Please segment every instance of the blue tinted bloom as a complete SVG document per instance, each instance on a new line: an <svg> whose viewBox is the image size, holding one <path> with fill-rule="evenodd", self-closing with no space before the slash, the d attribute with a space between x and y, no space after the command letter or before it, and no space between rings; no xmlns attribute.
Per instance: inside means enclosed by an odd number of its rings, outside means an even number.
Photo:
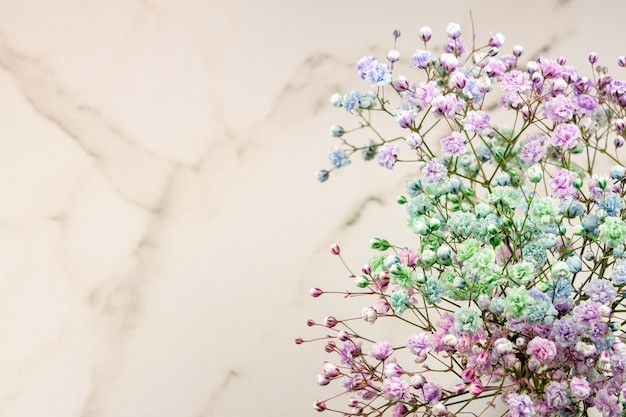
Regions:
<svg viewBox="0 0 626 417"><path fill-rule="evenodd" d="M483 326L483 322L478 311L465 308L462 308L456 312L454 316L455 318L454 326L457 331L464 334L476 334L481 330Z"/></svg>
<svg viewBox="0 0 626 417"><path fill-rule="evenodd" d="M377 63L368 68L365 72L364 80L370 83L372 87L376 87L383 86L391 82L392 76L391 69L388 65Z"/></svg>
<svg viewBox="0 0 626 417"><path fill-rule="evenodd" d="M329 152L328 156L331 163L335 168L340 168L350 164L349 158L345 151L339 147L333 147Z"/></svg>
<svg viewBox="0 0 626 417"><path fill-rule="evenodd" d="M614 165L610 170L610 177L613 179L621 179L625 174L626 170L623 166L619 165Z"/></svg>
<svg viewBox="0 0 626 417"><path fill-rule="evenodd" d="M569 279L567 278L561 278L555 282L551 288L547 292L552 298L557 299L561 299L570 297L574 289Z"/></svg>
<svg viewBox="0 0 626 417"><path fill-rule="evenodd" d="M360 102L361 96L360 91L354 90L343 96L342 105L347 112L351 112L355 109L359 109Z"/></svg>
<svg viewBox="0 0 626 417"><path fill-rule="evenodd" d="M412 62L411 66L420 68L424 69L433 62L435 61L435 57L430 51L422 50L418 49L412 56Z"/></svg>
<svg viewBox="0 0 626 417"><path fill-rule="evenodd" d="M580 333L580 329L571 317L566 317L561 319L555 320L552 325L551 334L552 339L560 345L564 347L571 346L575 345L579 340Z"/></svg>
<svg viewBox="0 0 626 417"><path fill-rule="evenodd" d="M401 289L397 289L392 295L390 299L390 304L396 314L400 315L407 310L410 304L410 300L407 292Z"/></svg>
<svg viewBox="0 0 626 417"><path fill-rule="evenodd" d="M583 217L581 223L586 232L591 233L595 231L600 224L600 220L599 217L594 214L590 214Z"/></svg>
<svg viewBox="0 0 626 417"><path fill-rule="evenodd" d="M329 177L329 172L326 170L318 170L320 171L316 171L315 174L316 177L319 182L325 182Z"/></svg>
<svg viewBox="0 0 626 417"><path fill-rule="evenodd" d="M585 285L584 289L584 293L589 296L590 300L603 304L610 304L615 300L616 296L616 291L613 285L610 281L603 279L594 279Z"/></svg>
<svg viewBox="0 0 626 417"><path fill-rule="evenodd" d="M615 285L620 285L626 283L626 259L619 259L615 262L614 269L612 272L611 277Z"/></svg>
<svg viewBox="0 0 626 417"><path fill-rule="evenodd" d="M624 203L622 199L618 194L612 193L607 193L604 197L599 203L598 207L604 210L604 211L607 216L619 216L620 212L624 207Z"/></svg>
<svg viewBox="0 0 626 417"><path fill-rule="evenodd" d="M575 218L580 216L584 214L585 208L581 202L577 200L569 198L571 199L565 199L560 202L559 207L559 212L564 214L563 215L568 218Z"/></svg>
<svg viewBox="0 0 626 417"><path fill-rule="evenodd" d="M444 286L438 278L434 276L428 276L426 283L421 286L421 290L424 295L426 299L429 303L434 304L441 302L444 291Z"/></svg>

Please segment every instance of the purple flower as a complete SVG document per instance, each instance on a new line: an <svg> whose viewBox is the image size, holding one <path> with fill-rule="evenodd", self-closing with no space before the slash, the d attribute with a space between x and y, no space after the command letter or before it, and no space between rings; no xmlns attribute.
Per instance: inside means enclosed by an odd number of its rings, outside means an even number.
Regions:
<svg viewBox="0 0 626 417"><path fill-rule="evenodd" d="M499 58L490 57L487 63L482 69L491 77L499 77L503 75L506 71L506 66Z"/></svg>
<svg viewBox="0 0 626 417"><path fill-rule="evenodd" d="M459 56L466 50L466 46L465 42L462 38L456 37L458 38L449 38L444 47L444 52L454 54L455 56Z"/></svg>
<svg viewBox="0 0 626 417"><path fill-rule="evenodd" d="M543 140L544 136L543 133L538 133L532 135L528 137L526 142L521 150L520 156L527 164L531 165L537 163L544 156L546 152L546 148L543 144Z"/></svg>
<svg viewBox="0 0 626 417"><path fill-rule="evenodd" d="M506 400L509 407L510 413L512 417L532 417L535 413L533 403L529 396L525 394L518 395L514 393L509 395Z"/></svg>
<svg viewBox="0 0 626 417"><path fill-rule="evenodd" d="M448 154L452 156L457 156L464 152L466 148L464 141L464 137L461 133L457 132L453 132L451 135L441 140L441 146L443 153Z"/></svg>
<svg viewBox="0 0 626 417"><path fill-rule="evenodd" d="M422 332L418 334L413 333L407 343L407 347L412 354L420 358L425 357L431 348L430 341L430 337L429 333Z"/></svg>
<svg viewBox="0 0 626 417"><path fill-rule="evenodd" d="M420 68L424 69L433 62L435 61L434 55L429 51L417 49L412 57L412 61L411 66Z"/></svg>
<svg viewBox="0 0 626 417"><path fill-rule="evenodd" d="M565 383L561 383L556 381L551 381L545 389L546 402L552 409L557 410L564 408L570 404L569 396L566 390L567 387Z"/></svg>
<svg viewBox="0 0 626 417"><path fill-rule="evenodd" d="M590 394L591 390L591 386L587 380L574 375L570 381L570 389L573 396L580 400L586 399Z"/></svg>
<svg viewBox="0 0 626 417"><path fill-rule="evenodd" d="M612 281L617 285L620 285L626 283L626 259L619 259L615 262L614 269L611 274Z"/></svg>
<svg viewBox="0 0 626 417"><path fill-rule="evenodd" d="M444 115L449 118L453 118L456 114L460 112L464 105L464 102L458 99L456 95L452 94L447 94L445 95L439 95L433 98L431 104L433 108L434 114L439 115Z"/></svg>
<svg viewBox="0 0 626 417"><path fill-rule="evenodd" d="M395 401L404 400L409 398L409 387L408 383L400 378L396 377L392 377L384 380L383 385L383 394L384 398L390 401Z"/></svg>
<svg viewBox="0 0 626 417"><path fill-rule="evenodd" d="M512 93L519 93L527 91L531 89L532 84L528 73L517 70L512 70L504 76L502 83L502 87L505 92Z"/></svg>
<svg viewBox="0 0 626 417"><path fill-rule="evenodd" d="M549 99L545 104L544 111L544 115L553 121L557 122L561 122L566 121L571 119L574 113L574 107L568 98L561 94Z"/></svg>
<svg viewBox="0 0 626 417"><path fill-rule="evenodd" d="M542 364L547 364L554 360L556 356L557 351L556 346L551 340L539 337L534 337L528 344L526 353L530 355Z"/></svg>
<svg viewBox="0 0 626 417"><path fill-rule="evenodd" d="M466 116L462 121L463 126L466 130L475 132L478 134L487 134L491 132L492 128L489 122L491 117L483 111L469 111Z"/></svg>
<svg viewBox="0 0 626 417"><path fill-rule="evenodd" d="M380 165L388 169L393 169L394 166L397 160L397 157L399 153L399 147L396 145L388 143L384 143L378 152L378 161Z"/></svg>
<svg viewBox="0 0 626 417"><path fill-rule="evenodd" d="M361 355L361 343L357 342L347 341L342 346L340 350L341 362L344 364L351 364L355 358Z"/></svg>
<svg viewBox="0 0 626 417"><path fill-rule="evenodd" d="M612 303L615 299L617 294L615 289L613 285L609 280L603 279L595 279L585 285L584 289L584 293L589 296L591 300L601 304L608 304Z"/></svg>
<svg viewBox="0 0 626 417"><path fill-rule="evenodd" d="M622 406L618 403L618 399L616 395L612 395L608 393L607 388L603 388L598 390L595 397L596 401L595 405L598 410L602 413L603 417L621 417L622 413Z"/></svg>
<svg viewBox="0 0 626 417"><path fill-rule="evenodd" d="M566 123L564 124L559 124L555 129L552 135L552 143L555 147L559 147L563 149L571 149L575 147L577 143L577 139L581 137L581 132L579 128L575 124L571 123Z"/></svg>
<svg viewBox="0 0 626 417"><path fill-rule="evenodd" d="M555 174L553 178L549 181L553 194L557 196L561 199L565 199L572 196L576 193L576 189L572 186L576 177L574 173L566 169L559 169Z"/></svg>
<svg viewBox="0 0 626 417"><path fill-rule="evenodd" d="M441 163L437 158L432 158L434 159L428 161L421 171L426 178L427 182L434 182L438 181L442 179L446 176L448 172L446 166Z"/></svg>
<svg viewBox="0 0 626 417"><path fill-rule="evenodd" d="M551 337L560 345L564 347L571 346L575 345L579 340L580 330L577 324L570 317L566 317L554 321L552 327L551 333Z"/></svg>
<svg viewBox="0 0 626 417"><path fill-rule="evenodd" d="M442 387L436 384L432 383L426 383L422 388L419 393L423 400L433 404L437 403L440 399L442 395L443 391L442 392Z"/></svg>
<svg viewBox="0 0 626 417"><path fill-rule="evenodd" d="M386 360L392 354L394 349L391 346L387 341L382 341L376 343L372 345L371 350L369 355L374 358L380 361Z"/></svg>
<svg viewBox="0 0 626 417"><path fill-rule="evenodd" d="M431 103L434 97L438 96L441 91L437 83L433 81L420 83L416 88L414 94L417 99L419 103L422 107L428 107Z"/></svg>
<svg viewBox="0 0 626 417"><path fill-rule="evenodd" d="M587 300L581 302L578 306L574 307L573 312L573 320L585 326L589 326L593 322L598 320L601 318L599 310L599 305L593 301Z"/></svg>
<svg viewBox="0 0 626 417"><path fill-rule="evenodd" d="M594 114L599 104L598 98L587 94L581 94L574 97L573 102L575 108L578 113L582 115L586 115L590 116Z"/></svg>
<svg viewBox="0 0 626 417"><path fill-rule="evenodd" d="M357 61L356 65L356 69L360 78L365 79L366 74L370 67L377 64L379 62L378 61L375 57L371 56L364 56Z"/></svg>
<svg viewBox="0 0 626 417"><path fill-rule="evenodd" d="M542 74L546 78L556 78L561 77L562 71L561 65L560 65L555 61L543 58L539 58L538 62L540 66Z"/></svg>

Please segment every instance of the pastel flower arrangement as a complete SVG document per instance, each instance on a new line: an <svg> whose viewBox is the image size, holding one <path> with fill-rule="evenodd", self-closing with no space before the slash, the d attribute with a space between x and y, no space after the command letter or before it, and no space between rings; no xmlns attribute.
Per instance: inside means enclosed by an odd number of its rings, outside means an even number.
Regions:
<svg viewBox="0 0 626 417"><path fill-rule="evenodd" d="M432 31L426 26L419 30L421 44L403 68L398 50L390 50L385 60L366 55L356 63L356 72L367 88L331 96L331 103L357 119L354 130L333 124L331 134L339 143L329 151L330 168L316 172L317 180L325 182L334 171L346 167L357 154L390 170L401 163L415 166L413 178L396 202L405 206L410 245L392 243L383 238L371 239L372 256L357 274L349 273L354 290L339 292L311 289L313 298L335 293L366 300L356 316L343 319L329 315L321 321L309 320L307 325L324 329L321 339L330 358L323 363L316 381L321 386L335 387L333 393L315 402L314 409L346 415L389 416L586 416L593 411L605 417L626 416L626 347L625 332L626 240L625 169L619 158L626 134L626 81L612 78L595 53L589 54L589 76L566 64L566 59L537 58L522 64L523 47L515 45L509 55L500 53L505 36L495 33L483 46L467 45L458 24L450 23L443 49L437 56L430 46ZM358 322L383 325L394 319L401 342L374 339L358 329ZM379 118L392 120L395 132L389 138L375 126ZM356 145L349 140L360 131L375 137ZM331 245L330 252L343 260L338 244ZM618 58L618 66L626 67L626 57ZM394 31L394 49L401 32ZM506 123L495 123L496 116L506 119Z"/></svg>

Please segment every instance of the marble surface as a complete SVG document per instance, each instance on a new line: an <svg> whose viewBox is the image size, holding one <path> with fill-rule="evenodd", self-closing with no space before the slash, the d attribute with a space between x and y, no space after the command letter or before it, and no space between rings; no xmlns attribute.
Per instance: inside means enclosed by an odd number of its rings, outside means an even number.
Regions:
<svg viewBox="0 0 626 417"><path fill-rule="evenodd" d="M401 50L412 53L419 26L430 25L441 40L447 23L454 20L469 31L471 10L478 36L501 31L508 37L504 48L523 43L527 57L565 55L572 65L583 66L592 49L613 68L617 55L626 53L623 3L576 0L508 2L470 1L380 1L194 0L5 0L0 3L0 417L190 417L315 415L310 404L322 394L313 381L324 355L320 345L294 346L294 336L312 336L304 323L307 318L321 318L335 306L307 296L310 286L342 287L345 272L328 253L328 244L339 240L351 262L361 265L371 236L404 232L403 220L392 203L404 180L359 163L320 186L311 173L326 166L326 152L333 143L327 126L346 117L327 103L330 94L357 86L352 64L364 53L384 54L392 44L391 30L402 29Z"/></svg>

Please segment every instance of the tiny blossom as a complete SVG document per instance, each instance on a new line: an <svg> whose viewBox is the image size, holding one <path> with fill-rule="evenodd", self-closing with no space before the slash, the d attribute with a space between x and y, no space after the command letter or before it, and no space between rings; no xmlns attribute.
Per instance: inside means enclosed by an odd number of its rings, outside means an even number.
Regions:
<svg viewBox="0 0 626 417"><path fill-rule="evenodd" d="M412 62L410 66L424 69L425 68L435 61L435 57L430 51L417 49L412 57Z"/></svg>
<svg viewBox="0 0 626 417"><path fill-rule="evenodd" d="M369 68L378 63L378 61L375 57L371 56L364 56L357 61L356 65L356 69L358 73L360 78L365 79L367 71L369 70Z"/></svg>
<svg viewBox="0 0 626 417"><path fill-rule="evenodd" d="M590 300L603 304L608 304L612 303L615 299L617 294L615 289L611 282L607 280L603 279L595 279L586 284L584 288L584 293L589 296Z"/></svg>
<svg viewBox="0 0 626 417"><path fill-rule="evenodd" d="M557 125L552 135L552 144L557 147L564 149L570 149L575 147L577 143L577 140L581 137L581 133L579 128L574 124L570 123L566 123Z"/></svg>
<svg viewBox="0 0 626 417"><path fill-rule="evenodd" d="M386 341L382 341L376 343L372 345L369 355L374 358L378 360L383 361L390 357L393 352L393 349L390 344Z"/></svg>
<svg viewBox="0 0 626 417"><path fill-rule="evenodd" d="M573 185L576 175L572 172L566 169L558 170L550 181L550 184L553 194L562 199L573 196L576 191Z"/></svg>
<svg viewBox="0 0 626 417"><path fill-rule="evenodd" d="M447 169L438 159L434 158L434 159L429 160L421 171L426 178L427 182L435 182L440 180L444 178L447 174Z"/></svg>
<svg viewBox="0 0 626 417"><path fill-rule="evenodd" d="M429 404L434 404L438 402L443 394L442 387L436 384L432 383L425 383L418 393L425 401L431 403Z"/></svg>
<svg viewBox="0 0 626 417"><path fill-rule="evenodd" d="M604 223L600 225L598 229L599 233L598 237L600 241L610 247L614 248L620 245L626 244L626 223L621 218L615 217L607 217L604 221Z"/></svg>
<svg viewBox="0 0 626 417"><path fill-rule="evenodd" d="M463 126L467 131L474 132L478 134L488 134L493 130L489 122L491 117L483 111L469 111L464 119L462 120Z"/></svg>
<svg viewBox="0 0 626 417"><path fill-rule="evenodd" d="M342 103L343 108L348 112L352 111L359 108L361 96L361 92L354 90L343 96Z"/></svg>
<svg viewBox="0 0 626 417"><path fill-rule="evenodd" d="M365 70L364 80L370 83L372 87L380 87L390 83L392 79L391 69L388 65L384 64L376 63Z"/></svg>
<svg viewBox="0 0 626 417"><path fill-rule="evenodd" d="M388 169L392 169L396 163L399 152L399 147L394 144L386 143L378 150L378 161L380 165Z"/></svg>
<svg viewBox="0 0 626 417"><path fill-rule="evenodd" d="M443 152L452 156L457 156L464 152L466 148L465 143L464 145L465 137L461 133L457 132L452 132L452 134L446 137L441 140L441 147Z"/></svg>
<svg viewBox="0 0 626 417"><path fill-rule="evenodd" d="M566 121L571 119L574 113L574 107L570 100L565 96L560 94L552 98L547 101L544 107L544 112L546 117L553 121L557 122L561 122Z"/></svg>
<svg viewBox="0 0 626 417"><path fill-rule="evenodd" d="M528 344L527 349L527 353L532 356L536 359L543 364L547 364L556 358L557 350L555 344L551 340L539 337L534 337Z"/></svg>
<svg viewBox="0 0 626 417"><path fill-rule="evenodd" d="M425 357L430 350L430 336L427 332L423 332L418 334L414 333L408 340L407 346L410 352L414 355L418 357Z"/></svg>
<svg viewBox="0 0 626 417"><path fill-rule="evenodd" d="M540 161L546 153L546 149L541 139L543 135L535 135L528 138L521 151L521 157L527 164L531 165L536 163Z"/></svg>
<svg viewBox="0 0 626 417"><path fill-rule="evenodd" d="M455 313L455 329L461 333L471 334L475 334L482 329L483 323L482 319L477 311L468 309L462 308Z"/></svg>
<svg viewBox="0 0 626 417"><path fill-rule="evenodd" d="M433 99L441 93L441 90L435 81L421 82L416 88L414 94L417 99L419 103L422 107L427 107L431 104Z"/></svg>
<svg viewBox="0 0 626 417"><path fill-rule="evenodd" d="M383 394L386 399L390 401L397 401L404 400L409 398L409 386L407 382L400 378L396 377L392 377L384 380L383 385Z"/></svg>
<svg viewBox="0 0 626 417"><path fill-rule="evenodd" d="M517 395L519 394L511 394L507 397L506 401L509 407L511 417L533 417L535 413L533 403L529 396L525 394Z"/></svg>
<svg viewBox="0 0 626 417"><path fill-rule="evenodd" d="M588 94L578 94L573 99L573 104L578 114L583 115L592 116L596 111L599 105L599 100L595 97Z"/></svg>
<svg viewBox="0 0 626 417"><path fill-rule="evenodd" d="M340 168L350 164L351 161L345 151L339 147L333 147L329 152L328 156L331 163L335 168Z"/></svg>

